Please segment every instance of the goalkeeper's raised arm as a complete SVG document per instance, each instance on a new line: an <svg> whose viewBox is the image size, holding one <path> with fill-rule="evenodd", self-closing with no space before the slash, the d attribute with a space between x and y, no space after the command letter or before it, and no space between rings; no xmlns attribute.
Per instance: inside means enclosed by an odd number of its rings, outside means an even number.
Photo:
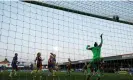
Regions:
<svg viewBox="0 0 133 80"><path fill-rule="evenodd" d="M100 47L102 47L103 41L103 36L102 38L103 34L100 35L101 39L101 42L99 46Z"/></svg>

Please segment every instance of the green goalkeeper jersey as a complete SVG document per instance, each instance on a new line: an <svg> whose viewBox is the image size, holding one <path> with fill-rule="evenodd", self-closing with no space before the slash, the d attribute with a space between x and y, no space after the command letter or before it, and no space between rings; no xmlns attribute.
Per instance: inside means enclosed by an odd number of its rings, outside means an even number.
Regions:
<svg viewBox="0 0 133 80"><path fill-rule="evenodd" d="M91 50L93 53L93 60L95 60L100 59L101 55L101 47L99 46L95 47L92 47L92 50Z"/></svg>

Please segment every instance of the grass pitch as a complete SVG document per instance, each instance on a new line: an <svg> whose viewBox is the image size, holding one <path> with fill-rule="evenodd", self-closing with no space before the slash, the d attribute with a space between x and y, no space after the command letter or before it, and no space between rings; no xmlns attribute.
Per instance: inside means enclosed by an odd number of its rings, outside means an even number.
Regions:
<svg viewBox="0 0 133 80"><path fill-rule="evenodd" d="M31 72L23 72L25 71L21 72L17 72L17 76L9 77L9 72L5 71L4 72L0 72L0 80L86 80L86 76L84 75L82 75L84 74L79 72L75 73L77 72L72 72L70 76L69 76L64 72L56 72L56 76L48 76L48 73L46 72L40 72L31 74ZM133 80L133 76L132 76L128 74L123 74L109 73L104 73L104 74L101 78L101 80ZM96 80L96 76L92 76L91 79L92 80Z"/></svg>

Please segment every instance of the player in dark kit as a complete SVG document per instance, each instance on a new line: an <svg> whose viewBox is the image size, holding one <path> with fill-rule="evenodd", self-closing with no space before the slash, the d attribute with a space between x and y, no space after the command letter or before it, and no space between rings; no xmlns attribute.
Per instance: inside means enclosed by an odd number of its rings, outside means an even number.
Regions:
<svg viewBox="0 0 133 80"><path fill-rule="evenodd" d="M50 53L50 56L48 60L48 68L50 73L53 74L54 64L54 54L52 53ZM49 74L48 73L48 75L49 75Z"/></svg>
<svg viewBox="0 0 133 80"><path fill-rule="evenodd" d="M18 71L18 68L17 63L19 63L18 60L18 55L19 54L15 53L15 57L14 55L11 65L12 67L12 71L9 76L12 77L13 72L15 76L17 75L16 71Z"/></svg>
<svg viewBox="0 0 133 80"><path fill-rule="evenodd" d="M68 75L70 75L71 69L71 61L69 57L68 60L67 69Z"/></svg>
<svg viewBox="0 0 133 80"><path fill-rule="evenodd" d="M42 70L42 63L43 59L41 57L41 53L39 52L38 51L37 56L35 60L35 64L37 60L37 71L38 73L38 70Z"/></svg>

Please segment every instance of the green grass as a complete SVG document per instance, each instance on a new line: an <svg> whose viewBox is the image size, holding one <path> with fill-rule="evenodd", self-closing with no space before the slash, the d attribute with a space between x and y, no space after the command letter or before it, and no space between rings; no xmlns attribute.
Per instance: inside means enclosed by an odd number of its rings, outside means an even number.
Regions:
<svg viewBox="0 0 133 80"><path fill-rule="evenodd" d="M13 76L11 79L9 76L9 72L5 71L6 72L0 72L0 80L81 80L86 80L86 76L84 75L82 74L84 73L74 73L76 72L71 73L71 76L67 76L66 73L62 72L57 72L56 75L58 75L54 77L50 76L47 76L47 73L45 72L41 73L43 72L36 73L38 74L34 73L32 74L29 72L19 72L18 71L17 76ZM131 75L125 74L119 74L109 73L105 73L104 76L101 77L101 80L133 80L133 77ZM94 76L90 79L92 80L96 80L96 76ZM42 78L40 79L40 76L42 76ZM33 76L37 76L35 77ZM34 77L34 79L32 78Z"/></svg>

